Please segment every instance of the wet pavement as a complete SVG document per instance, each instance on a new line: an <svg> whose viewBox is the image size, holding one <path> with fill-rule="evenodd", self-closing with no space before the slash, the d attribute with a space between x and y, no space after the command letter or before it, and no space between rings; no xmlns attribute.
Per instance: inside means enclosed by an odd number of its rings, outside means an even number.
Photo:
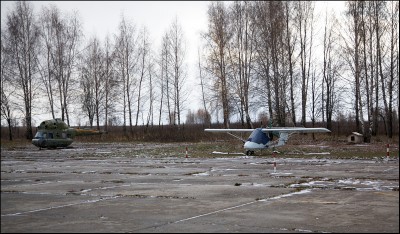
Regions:
<svg viewBox="0 0 400 234"><path fill-rule="evenodd" d="M377 232L399 233L399 158L389 160L333 159L326 157L310 158L292 158L281 155L275 158L236 155L215 157L193 158L182 155L156 156L146 154L146 150L153 145L96 145L84 146L75 143L74 149L40 150L33 147L10 150L1 149L1 232L189 232Z"/></svg>

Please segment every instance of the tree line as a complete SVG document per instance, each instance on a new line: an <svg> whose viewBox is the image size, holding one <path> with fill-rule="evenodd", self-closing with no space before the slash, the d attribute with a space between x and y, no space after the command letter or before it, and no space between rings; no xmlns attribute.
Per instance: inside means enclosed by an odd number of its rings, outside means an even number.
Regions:
<svg viewBox="0 0 400 234"><path fill-rule="evenodd" d="M232 113L239 113L242 126L253 127L250 113L259 107L265 107L265 113L260 113L280 126L306 126L306 117L310 119L313 127L319 118L331 130L333 118L344 114L343 110L344 106L351 106L355 116L356 130L365 135L365 140L369 141L371 136L377 133L379 118L383 120L388 137L393 137L394 118L398 121L399 103L398 94L399 80L398 76L399 58L398 24L399 8L398 2L375 1L347 1L344 16L341 20L332 12L326 12L324 20L315 10L315 1L272 1L270 2L236 2L229 4L218 2L211 3L208 11L209 27L204 36L206 43L204 70L210 74L207 88L210 90L208 98L216 110L223 109L222 116L225 128L229 128L229 118ZM322 38L316 37L317 23L323 22Z"/></svg>
<svg viewBox="0 0 400 234"><path fill-rule="evenodd" d="M210 124L222 120L224 128L229 128L232 117L237 115L242 127L253 128L255 122L264 119L278 126L306 126L310 119L312 127L319 121L332 130L332 122L345 114L346 107L356 123L356 130L364 135L366 141L378 133L379 123L383 121L388 137L392 138L399 111L399 52L398 29L399 3L395 1L348 1L341 19L327 8L324 19L315 9L315 1L236 1L231 3L221 2L210 2L206 13L208 21L207 30L199 35L202 39L202 48L198 48L198 79L202 97L202 109L186 112L186 123ZM32 110L41 108L51 113L53 118L59 116L70 125L72 106L77 104L79 112L78 117L87 119L90 126L104 126L106 132L109 125L121 125L125 135L133 135L134 127L141 124L147 126L168 124L180 128L184 111L187 107L187 98L193 88L187 86L186 46L184 32L176 17L162 37L161 45L153 45L150 41L148 28L136 25L123 15L114 35L106 35L103 41L94 36L85 40L77 12L69 13L61 12L55 5L44 6L36 15L31 2L15 2L14 8L7 14L6 27L2 28L1 51L1 115L8 123L11 138L11 126L17 112L23 115L27 138L32 139ZM258 112L256 119L251 118Z"/></svg>

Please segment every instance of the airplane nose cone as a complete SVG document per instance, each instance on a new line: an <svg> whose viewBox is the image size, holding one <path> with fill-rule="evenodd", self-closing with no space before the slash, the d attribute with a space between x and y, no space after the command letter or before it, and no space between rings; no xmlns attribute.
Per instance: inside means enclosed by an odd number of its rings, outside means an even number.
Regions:
<svg viewBox="0 0 400 234"><path fill-rule="evenodd" d="M262 144L256 143L251 141L247 141L246 143L245 141L244 148L247 149L251 150L258 149L262 149L266 148L266 146Z"/></svg>
<svg viewBox="0 0 400 234"><path fill-rule="evenodd" d="M253 149L254 147L254 143L249 141L246 141L244 145L244 148L247 149Z"/></svg>

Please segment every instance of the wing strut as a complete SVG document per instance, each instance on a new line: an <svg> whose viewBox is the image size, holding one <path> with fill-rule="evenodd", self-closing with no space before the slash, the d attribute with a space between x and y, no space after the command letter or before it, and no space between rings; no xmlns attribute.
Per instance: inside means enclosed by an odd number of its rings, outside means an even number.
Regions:
<svg viewBox="0 0 400 234"><path fill-rule="evenodd" d="M226 133L229 134L229 135L234 137L240 140L244 143L246 142L244 139L237 136L229 132Z"/></svg>

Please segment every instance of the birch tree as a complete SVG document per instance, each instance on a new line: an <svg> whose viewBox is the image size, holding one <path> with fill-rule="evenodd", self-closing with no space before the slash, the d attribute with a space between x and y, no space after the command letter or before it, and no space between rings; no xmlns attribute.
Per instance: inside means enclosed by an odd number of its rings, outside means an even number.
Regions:
<svg viewBox="0 0 400 234"><path fill-rule="evenodd" d="M39 28L36 20L34 16L32 4L29 2L15 2L15 8L7 15L6 26L7 44L5 45L10 54L11 63L16 72L15 76L11 77L11 82L17 90L21 92L21 97L24 105L23 110L25 116L26 132L26 139L33 139L32 122L32 109L37 81L37 60L39 41Z"/></svg>
<svg viewBox="0 0 400 234"><path fill-rule="evenodd" d="M1 47L1 87L0 85L1 92L1 115L2 119L6 119L8 127L8 133L10 142L13 140L12 128L12 124L13 114L15 107L12 101L13 97L14 89L10 84L10 79L13 75L13 71L10 68L12 67L10 63L10 54L4 44L6 37L5 38L6 32L2 31L1 36L2 34Z"/></svg>
<svg viewBox="0 0 400 234"><path fill-rule="evenodd" d="M338 101L338 93L339 91L338 86L338 82L340 74L342 70L342 65L339 59L335 54L339 53L339 48L336 47L339 43L335 31L335 25L338 25L337 19L332 15L326 14L324 30L323 45L323 89L323 99L322 97L324 103L323 108L325 112L327 127L328 129L332 130L332 120L334 112L337 106Z"/></svg>
<svg viewBox="0 0 400 234"><path fill-rule="evenodd" d="M138 54L139 58L138 65L139 72L138 77L138 86L137 91L138 89L137 102L136 119L135 126L137 126L138 125L139 113L141 109L141 105L142 91L143 83L150 74L147 71L149 67L150 51L150 47L147 29L145 28L144 27L139 36L138 43Z"/></svg>
<svg viewBox="0 0 400 234"><path fill-rule="evenodd" d="M229 129L230 121L229 91L228 87L227 60L229 42L233 34L232 35L230 24L228 11L223 2L211 2L208 9L208 31L203 35L206 42L206 46L208 50L207 63L207 72L217 79L214 81L215 86L218 90L218 97L220 98L222 105L224 127Z"/></svg>
<svg viewBox="0 0 400 234"><path fill-rule="evenodd" d="M255 40L256 30L253 13L253 5L249 2L243 2L234 2L232 8L233 34L234 33L232 44L229 51L229 61L233 70L232 74L236 96L238 97L240 106L239 110L241 118L242 126L246 122L247 128L253 128L253 124L250 117L250 101L251 87L253 76L253 63L255 55Z"/></svg>
<svg viewBox="0 0 400 234"><path fill-rule="evenodd" d="M40 75L42 79L44 89L47 95L49 104L50 111L53 119L56 118L55 111L55 103L56 99L55 95L56 91L55 68L54 60L52 59L54 55L54 49L56 48L56 44L54 40L56 36L55 32L60 16L60 10L53 5L49 6L50 7L45 6L41 9L41 13L39 17L41 29L41 45L43 53L41 55L39 59L39 68Z"/></svg>
<svg viewBox="0 0 400 234"><path fill-rule="evenodd" d="M98 39L95 37L90 40L85 52L82 56L80 64L80 84L83 91L82 96L82 108L87 114L89 118L90 127L93 127L93 122L96 118L96 125L98 130L100 130L100 114L102 113L104 105L103 104L106 89L105 84L104 59L104 55Z"/></svg>
<svg viewBox="0 0 400 234"><path fill-rule="evenodd" d="M313 40L314 14L314 3L310 1L300 1L295 3L295 12L296 16L295 22L297 22L296 26L299 33L300 60L301 82L301 106L302 115L301 122L304 127L306 123L307 92L308 90L308 85L310 78L311 63L312 59Z"/></svg>
<svg viewBox="0 0 400 234"><path fill-rule="evenodd" d="M134 24L126 21L123 16L119 26L119 33L116 37L116 41L115 50L117 67L118 75L120 76L120 80L123 92L123 125L124 133L127 134L126 124L127 114L128 116L130 131L131 135L133 135L133 104L136 91L135 84L136 86L137 81L135 77L138 68L138 53L137 55L138 47L138 38Z"/></svg>
<svg viewBox="0 0 400 234"><path fill-rule="evenodd" d="M105 85L104 83L105 88L104 93L105 97L104 104L104 127L105 131L108 131L109 114L117 109L114 107L117 100L117 94L116 90L117 86L117 81L115 75L115 55L112 49L112 45L108 34L105 39L104 46L104 79Z"/></svg>
<svg viewBox="0 0 400 234"><path fill-rule="evenodd" d="M174 110L173 112L174 120L177 120L178 128L181 124L181 113L183 109L184 102L186 98L186 94L184 91L184 86L186 78L185 58L186 52L186 45L182 27L178 22L177 17L172 24L168 32L169 46L171 57L170 69L169 69L172 80L173 90L173 98Z"/></svg>

